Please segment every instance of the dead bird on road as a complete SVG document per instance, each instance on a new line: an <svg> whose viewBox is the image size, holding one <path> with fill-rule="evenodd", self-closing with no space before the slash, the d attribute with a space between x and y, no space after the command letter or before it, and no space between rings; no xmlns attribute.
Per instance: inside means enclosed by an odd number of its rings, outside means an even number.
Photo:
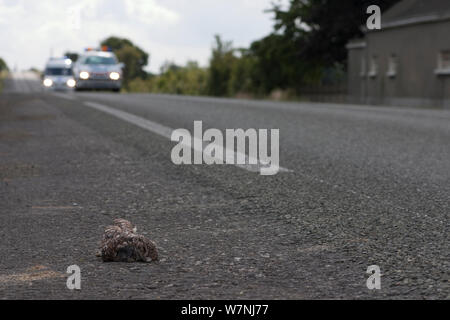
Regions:
<svg viewBox="0 0 450 320"><path fill-rule="evenodd" d="M137 234L137 228L131 224L128 220L122 219L114 219L114 225L109 226L105 229L98 256L100 256L104 262L145 262L158 261L158 254L156 246L153 242L144 236Z"/></svg>

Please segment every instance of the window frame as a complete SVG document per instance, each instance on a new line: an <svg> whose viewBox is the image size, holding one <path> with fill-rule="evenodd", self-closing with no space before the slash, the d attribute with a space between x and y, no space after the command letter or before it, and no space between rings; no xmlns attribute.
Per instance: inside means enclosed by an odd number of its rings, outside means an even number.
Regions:
<svg viewBox="0 0 450 320"><path fill-rule="evenodd" d="M397 76L398 72L398 55L397 55L393 53L388 57L388 66L386 74L386 76L390 78L394 78Z"/></svg>
<svg viewBox="0 0 450 320"><path fill-rule="evenodd" d="M368 75L371 78L375 78L378 74L379 65L378 64L378 57L377 55L373 55L370 59Z"/></svg>
<svg viewBox="0 0 450 320"><path fill-rule="evenodd" d="M438 75L450 75L450 49L444 49L446 50L441 50L438 54L437 64L437 68L435 70L435 74ZM444 56L447 55L447 56L444 63Z"/></svg>

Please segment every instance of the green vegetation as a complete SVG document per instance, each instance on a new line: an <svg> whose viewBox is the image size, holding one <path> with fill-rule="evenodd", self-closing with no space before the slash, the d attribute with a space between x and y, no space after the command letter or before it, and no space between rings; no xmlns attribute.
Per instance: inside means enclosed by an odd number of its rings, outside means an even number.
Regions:
<svg viewBox="0 0 450 320"><path fill-rule="evenodd" d="M74 52L65 52L64 55L65 56L70 59L73 61L71 62L76 62L78 60L79 54Z"/></svg>
<svg viewBox="0 0 450 320"><path fill-rule="evenodd" d="M1 58L0 59L0 72L4 71L8 71L9 69L5 61Z"/></svg>
<svg viewBox="0 0 450 320"><path fill-rule="evenodd" d="M9 69L5 61L1 58L0 59L0 92L2 91L3 85L3 81L7 74L8 74L9 70Z"/></svg>
<svg viewBox="0 0 450 320"><path fill-rule="evenodd" d="M272 10L275 16L275 32L281 35L282 39L292 46L291 52L298 58L312 64L313 68L319 67L324 68L331 67L337 63L346 63L347 55L346 45L349 40L363 36L361 28L366 23L368 16L365 10L371 5L378 5L384 11L401 0L353 0L345 1L323 0L290 0L290 7L284 11L279 5L275 5Z"/></svg>
<svg viewBox="0 0 450 320"><path fill-rule="evenodd" d="M106 39L101 42L101 46L109 46L116 55L120 62L124 63L125 66L123 70L123 82L125 89L129 89L130 81L137 79L147 79L147 74L143 68L148 64L149 55L147 53L127 39L115 37L112 36Z"/></svg>
<svg viewBox="0 0 450 320"><path fill-rule="evenodd" d="M161 68L161 74L157 76L148 75L146 79L138 78L131 80L128 87L128 92L143 92L166 93L178 94L197 95L203 95L207 94L207 70L203 68L200 68L196 62L188 62L186 66L181 67L167 61Z"/></svg>
<svg viewBox="0 0 450 320"><path fill-rule="evenodd" d="M0 71L0 94L2 91L3 87L3 83L5 76L4 72L2 71Z"/></svg>
<svg viewBox="0 0 450 320"><path fill-rule="evenodd" d="M148 62L148 54L127 39L111 37L103 41L100 45L108 45L125 65L124 76L124 89L129 92L146 92L237 97L252 97L261 98L269 96L283 98L302 95L306 88L320 88L345 83L347 52L345 46L349 40L362 36L361 27L367 19L366 9L369 5L376 4L384 11L400 0L360 0L356 1L314 0L290 0L288 8L284 9L275 4L269 12L273 14L275 22L273 32L260 40L255 41L247 48L234 48L231 41L224 41L216 34L208 68L200 68L196 62L189 62L183 67L167 61L162 67L159 75L152 75L145 72L144 68Z"/></svg>

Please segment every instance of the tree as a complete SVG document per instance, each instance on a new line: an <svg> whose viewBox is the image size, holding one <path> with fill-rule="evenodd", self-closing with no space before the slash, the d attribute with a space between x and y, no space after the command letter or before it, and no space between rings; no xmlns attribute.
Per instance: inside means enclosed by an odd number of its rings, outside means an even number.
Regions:
<svg viewBox="0 0 450 320"><path fill-rule="evenodd" d="M207 70L199 67L198 63L194 61L188 61L186 66L179 66L172 62L165 62L161 68L161 74L152 78L150 81L150 87L153 92L178 94L197 95L202 95L206 94Z"/></svg>
<svg viewBox="0 0 450 320"><path fill-rule="evenodd" d="M247 49L238 49L239 56L233 65L230 78L228 84L228 92L231 97L238 94L250 94L258 90L257 85L259 79L256 72L257 68L257 60L255 56Z"/></svg>
<svg viewBox="0 0 450 320"><path fill-rule="evenodd" d="M177 71L181 69L182 67L176 64L175 62L171 61L166 61L161 65L160 70L160 74L164 74L169 72L172 71Z"/></svg>
<svg viewBox="0 0 450 320"><path fill-rule="evenodd" d="M255 80L255 85L259 93L266 94L275 89L283 89L292 86L299 82L303 74L301 66L302 64L292 42L286 41L282 35L272 34L260 40L253 42L250 47L250 52L256 59L255 69L254 71L256 75Z"/></svg>
<svg viewBox="0 0 450 320"><path fill-rule="evenodd" d="M5 61L1 58L0 59L0 72L5 71L3 70L8 71L9 71L9 69Z"/></svg>
<svg viewBox="0 0 450 320"><path fill-rule="evenodd" d="M233 65L237 59L234 53L231 42L223 42L220 36L216 34L215 39L215 43L212 50L212 56L210 60L209 74L208 81L207 90L209 95L218 96L224 96L228 95L228 83L230 79L233 67Z"/></svg>
<svg viewBox="0 0 450 320"><path fill-rule="evenodd" d="M76 62L78 60L79 54L74 52L65 52L64 56L65 56L70 59L73 61L71 62Z"/></svg>
<svg viewBox="0 0 450 320"><path fill-rule="evenodd" d="M126 85L129 80L137 77L146 78L147 74L143 68L148 64L149 57L148 53L147 53L137 46L132 43L129 39L112 36L101 42L101 46L108 46L115 53L119 60L125 64L124 73L124 81Z"/></svg>
<svg viewBox="0 0 450 320"><path fill-rule="evenodd" d="M127 87L129 80L137 78L145 78L145 71L143 71L140 63L141 55L137 48L132 46L126 45L121 48L116 50L115 53L119 61L123 62L125 66L124 67L123 72L124 86Z"/></svg>
<svg viewBox="0 0 450 320"><path fill-rule="evenodd" d="M275 5L271 11L275 14L275 32L282 34L286 41L291 41L294 45L295 54L301 59L324 66L331 66L337 63L346 63L347 55L346 45L350 39L361 37L363 34L361 28L365 23L368 17L366 10L369 5L378 5L384 11L401 0L348 0L344 1L328 0L290 0L290 4L287 10L282 9L280 5Z"/></svg>

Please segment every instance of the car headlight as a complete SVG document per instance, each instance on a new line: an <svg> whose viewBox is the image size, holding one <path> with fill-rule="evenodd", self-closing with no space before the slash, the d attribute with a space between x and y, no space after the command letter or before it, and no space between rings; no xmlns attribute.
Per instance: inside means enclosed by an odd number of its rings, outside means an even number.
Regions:
<svg viewBox="0 0 450 320"><path fill-rule="evenodd" d="M66 83L68 87L72 88L75 87L76 83L74 79L68 79Z"/></svg>
<svg viewBox="0 0 450 320"><path fill-rule="evenodd" d="M43 83L45 87L51 87L53 83L53 81L51 79L47 78L45 79L44 79Z"/></svg>
<svg viewBox="0 0 450 320"><path fill-rule="evenodd" d="M109 74L111 80L118 80L120 78L120 74L117 72L111 72L110 75Z"/></svg>
<svg viewBox="0 0 450 320"><path fill-rule="evenodd" d="M80 72L79 77L84 80L88 79L89 77L89 73L85 71L81 71L83 72Z"/></svg>

